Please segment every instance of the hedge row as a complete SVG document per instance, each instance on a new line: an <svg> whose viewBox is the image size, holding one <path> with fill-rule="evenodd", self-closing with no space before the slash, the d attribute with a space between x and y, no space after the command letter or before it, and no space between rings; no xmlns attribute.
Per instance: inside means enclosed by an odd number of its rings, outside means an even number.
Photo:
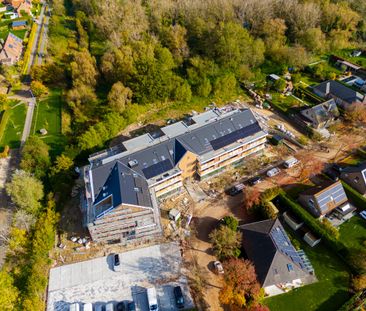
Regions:
<svg viewBox="0 0 366 311"><path fill-rule="evenodd" d="M327 245L337 252L344 248L343 244L338 241L325 229L323 225L301 206L288 197L285 193L280 193L278 197L280 201L280 203L286 206L297 216L304 221L305 224L316 234L324 239Z"/></svg>
<svg viewBox="0 0 366 311"><path fill-rule="evenodd" d="M360 194L360 193L345 182L343 181L341 181L348 198L359 208L362 209L366 209L366 198Z"/></svg>
<svg viewBox="0 0 366 311"><path fill-rule="evenodd" d="M35 38L35 37L37 30L37 26L38 26L36 22L34 22L31 29L28 42L26 51L25 51L23 59L24 61L23 70L23 74L27 74L27 71L30 59L31 51Z"/></svg>
<svg viewBox="0 0 366 311"><path fill-rule="evenodd" d="M10 116L11 110L9 109L3 112L0 123L0 141L1 141L5 132L6 126L8 122Z"/></svg>
<svg viewBox="0 0 366 311"><path fill-rule="evenodd" d="M345 304L344 304L337 310L340 311L350 311L357 310L357 307L360 307L362 304L366 299L365 294L364 294L361 292L354 294Z"/></svg>
<svg viewBox="0 0 366 311"><path fill-rule="evenodd" d="M324 99L323 99L314 93L305 88L301 86L299 86L297 90L296 90L299 95L300 96L304 95L305 96L309 99L315 102L315 104L318 104L324 102Z"/></svg>

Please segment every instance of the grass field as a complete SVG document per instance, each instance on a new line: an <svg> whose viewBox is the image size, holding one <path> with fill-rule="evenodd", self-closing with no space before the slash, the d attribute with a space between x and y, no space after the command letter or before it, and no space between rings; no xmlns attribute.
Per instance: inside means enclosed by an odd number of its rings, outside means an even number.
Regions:
<svg viewBox="0 0 366 311"><path fill-rule="evenodd" d="M32 129L31 134L39 136L50 146L50 152L52 156L60 154L63 150L65 146L66 142L66 138L62 135L61 130L61 115L62 103L60 94L61 94L59 90L52 90L47 98L38 102L34 113L32 125ZM46 129L48 133L43 136L39 133L40 129Z"/></svg>
<svg viewBox="0 0 366 311"><path fill-rule="evenodd" d="M340 240L349 248L363 248L366 246L363 244L366 240L366 220L362 219L360 216L356 215L346 222L340 226Z"/></svg>
<svg viewBox="0 0 366 311"><path fill-rule="evenodd" d="M349 272L347 266L332 252L327 249L322 242L313 249L301 241L301 248L305 251L315 270L319 282L296 289L288 293L265 299L264 303L269 307L271 311L285 311L289 310L304 311L310 311L314 310L321 311L337 310L349 297L348 289L349 281Z"/></svg>
<svg viewBox="0 0 366 311"><path fill-rule="evenodd" d="M11 112L10 117L7 123L5 131L3 138L0 143L0 149L3 149L7 144L11 148L18 148L20 145L20 141L24 125L26 113L26 106L23 104L21 104L10 110ZM16 103L12 104L15 105Z"/></svg>

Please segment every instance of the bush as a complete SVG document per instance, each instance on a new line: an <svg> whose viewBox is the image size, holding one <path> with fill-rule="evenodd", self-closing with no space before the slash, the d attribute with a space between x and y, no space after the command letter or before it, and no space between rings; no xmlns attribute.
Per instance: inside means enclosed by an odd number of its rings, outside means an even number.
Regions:
<svg viewBox="0 0 366 311"><path fill-rule="evenodd" d="M361 195L358 191L354 189L345 182L343 181L341 181L344 189L348 198L359 208L364 209L366 209L366 198Z"/></svg>
<svg viewBox="0 0 366 311"><path fill-rule="evenodd" d="M233 216L225 216L222 221L223 221L223 224L231 229L231 230L236 231L239 224L239 222L237 218Z"/></svg>
<svg viewBox="0 0 366 311"><path fill-rule="evenodd" d="M8 145L7 144L4 148L4 149L0 154L0 158L7 158L9 154L9 151L10 149Z"/></svg>
<svg viewBox="0 0 366 311"><path fill-rule="evenodd" d="M8 121L10 117L11 110L5 110L2 115L0 125L0 141L1 141L5 132L6 126Z"/></svg>
<svg viewBox="0 0 366 311"><path fill-rule="evenodd" d="M268 219L275 219L277 216L278 211L277 211L275 207L271 201L276 197L278 196L281 191L282 190L278 187L274 187L266 190L260 195L260 200L259 204L255 205L254 208L256 212L260 214L263 218Z"/></svg>

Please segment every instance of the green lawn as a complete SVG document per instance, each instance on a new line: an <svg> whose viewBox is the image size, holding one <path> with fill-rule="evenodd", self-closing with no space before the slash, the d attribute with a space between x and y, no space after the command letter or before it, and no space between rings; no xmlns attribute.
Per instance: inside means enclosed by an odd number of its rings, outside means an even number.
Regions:
<svg viewBox="0 0 366 311"><path fill-rule="evenodd" d="M20 145L20 141L24 125L26 113L26 106L23 104L21 104L12 109L11 110L10 117L7 123L5 131L3 138L0 143L1 150L7 145L11 148L18 148Z"/></svg>
<svg viewBox="0 0 366 311"><path fill-rule="evenodd" d="M65 136L61 132L61 111L62 107L61 94L60 90L52 90L47 98L38 102L34 113L32 125L32 129L31 133L40 137L50 146L50 151L51 155L56 155L60 154L63 150L67 142ZM39 133L40 129L46 129L48 133L43 136Z"/></svg>
<svg viewBox="0 0 366 311"><path fill-rule="evenodd" d="M310 247L301 241L301 247L306 253L314 267L318 282L294 290L288 293L265 299L264 303L269 307L271 311L289 311L293 310L300 311L310 311L314 310L321 311L325 311L336 310L349 299L348 289L350 276L347 266L334 253L330 251L321 243L314 248Z"/></svg>
<svg viewBox="0 0 366 311"><path fill-rule="evenodd" d="M281 94L277 92L271 92L272 98L272 102L276 104L280 107L282 111L286 112L289 109L293 107L296 107L304 105L298 100L292 96L286 96Z"/></svg>
<svg viewBox="0 0 366 311"><path fill-rule="evenodd" d="M27 29L24 29L20 30L11 30L10 32L12 33L19 38L23 40L24 40L25 34L26 36Z"/></svg>
<svg viewBox="0 0 366 311"><path fill-rule="evenodd" d="M347 248L363 248L366 246L363 244L366 240L366 220L362 219L360 216L356 215L346 222L340 226L340 240L345 244Z"/></svg>

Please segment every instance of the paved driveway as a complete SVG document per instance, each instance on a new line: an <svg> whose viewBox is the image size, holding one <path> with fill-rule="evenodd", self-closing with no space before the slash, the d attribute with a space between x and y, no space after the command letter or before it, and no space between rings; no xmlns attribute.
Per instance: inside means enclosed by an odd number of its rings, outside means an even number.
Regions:
<svg viewBox="0 0 366 311"><path fill-rule="evenodd" d="M193 307L193 302L188 290L187 281L181 272L181 260L180 249L176 243L168 243L130 251L120 254L121 268L120 272L113 271L112 256L102 257L87 261L58 267L51 269L49 285L47 310L66 311L71 303L77 302L81 304L89 302L95 304L104 304L108 302L130 301L134 300L138 310L148 311L148 307L146 295L146 287L155 286L157 290L158 299L161 310L171 311L176 310L174 302L173 287L177 285L181 286L184 293L187 307Z"/></svg>

